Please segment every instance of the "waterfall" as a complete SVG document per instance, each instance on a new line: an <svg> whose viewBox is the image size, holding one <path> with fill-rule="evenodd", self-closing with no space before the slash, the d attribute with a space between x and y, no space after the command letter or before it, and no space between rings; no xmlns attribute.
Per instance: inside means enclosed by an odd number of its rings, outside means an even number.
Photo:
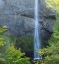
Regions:
<svg viewBox="0 0 59 64"><path fill-rule="evenodd" d="M40 45L39 32L39 27L38 14L38 0L35 0L35 13L34 11L35 15L35 18L34 16L35 21L35 25L34 34L34 60L36 60L40 59L40 57L37 51L39 48L40 50Z"/></svg>

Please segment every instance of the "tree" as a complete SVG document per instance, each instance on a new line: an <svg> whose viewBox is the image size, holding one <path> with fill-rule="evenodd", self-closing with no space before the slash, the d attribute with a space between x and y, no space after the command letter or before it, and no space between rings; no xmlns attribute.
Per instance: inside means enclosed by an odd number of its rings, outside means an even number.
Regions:
<svg viewBox="0 0 59 64"><path fill-rule="evenodd" d="M5 26L1 27L0 28L0 63L6 62L4 61L6 60L2 57L1 48L3 48L6 43L4 39L4 38L1 37L2 34L6 31L7 27Z"/></svg>
<svg viewBox="0 0 59 64"><path fill-rule="evenodd" d="M5 54L6 52L6 59L7 63L5 64L31 64L29 60L31 59L28 58L23 56L26 55L20 51L22 50L20 49L16 50L18 49L14 49L16 48L12 45L6 50Z"/></svg>
<svg viewBox="0 0 59 64"><path fill-rule="evenodd" d="M48 9L49 7L52 11L56 12L56 17L58 21L59 17L59 0L45 0L45 2Z"/></svg>
<svg viewBox="0 0 59 64"><path fill-rule="evenodd" d="M48 40L49 46L47 46L47 47L40 50L39 53L40 55L44 57L44 58L40 60L41 62L41 64L59 64L59 0L45 0L47 7L51 9L51 10L56 12L56 21L57 21L55 25L54 23L53 32L53 33L49 41Z"/></svg>
<svg viewBox="0 0 59 64"><path fill-rule="evenodd" d="M7 27L6 26L0 27L0 64L5 64L6 63L6 64L31 64L30 61L29 61L30 59L28 57L25 57L25 53L23 53L21 52L21 49L17 49L13 45L10 45L9 47L6 44L10 42L6 41L8 39L4 38L5 36L4 37L2 35L4 35L4 33L7 30ZM7 50L6 48L8 48ZM6 40L5 40L6 39ZM6 47L7 46L7 47ZM6 47L6 48L5 47ZM4 48L5 48L5 49Z"/></svg>
<svg viewBox="0 0 59 64"><path fill-rule="evenodd" d="M59 12L59 0L45 0L46 4L47 7L57 12Z"/></svg>

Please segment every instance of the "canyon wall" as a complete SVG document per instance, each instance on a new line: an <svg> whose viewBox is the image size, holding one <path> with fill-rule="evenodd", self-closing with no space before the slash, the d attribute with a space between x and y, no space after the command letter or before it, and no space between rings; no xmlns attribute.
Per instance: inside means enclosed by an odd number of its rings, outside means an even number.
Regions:
<svg viewBox="0 0 59 64"><path fill-rule="evenodd" d="M35 5L33 4L35 4L34 0L12 0L14 1L10 0L0 0L0 26L6 25L8 28L7 32L9 35L20 36L29 35L33 35L34 33L34 9ZM39 0L39 6L38 4L39 10L39 14L38 12L39 16L39 17L40 31L41 29L40 33L41 31L41 38L46 40L47 39L49 38L53 31L52 29L55 19L56 19L55 16L54 12L50 11L52 10L47 9L45 4L44 0Z"/></svg>

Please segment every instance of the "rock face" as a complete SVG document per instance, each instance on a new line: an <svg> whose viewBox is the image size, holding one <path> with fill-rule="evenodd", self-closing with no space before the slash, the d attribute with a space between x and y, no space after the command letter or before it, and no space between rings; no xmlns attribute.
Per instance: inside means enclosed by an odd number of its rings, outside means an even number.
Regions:
<svg viewBox="0 0 59 64"><path fill-rule="evenodd" d="M10 0L0 0L0 26L6 25L8 28L8 29L7 33L17 36L29 35L33 35L34 31L34 8L35 4L34 6L34 0L12 0L14 1ZM41 30L41 35L42 39L49 39L45 36L48 35L46 36L50 37L50 35L53 31L52 32L53 21L55 21L55 14L46 8L45 3L43 0L39 0L39 6L38 4L39 10L39 23L41 27L40 26Z"/></svg>

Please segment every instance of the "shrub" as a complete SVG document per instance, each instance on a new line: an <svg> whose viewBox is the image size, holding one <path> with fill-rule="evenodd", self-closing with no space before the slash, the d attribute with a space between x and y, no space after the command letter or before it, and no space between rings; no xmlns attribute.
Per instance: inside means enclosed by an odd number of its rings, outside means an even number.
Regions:
<svg viewBox="0 0 59 64"><path fill-rule="evenodd" d="M1 27L0 28L0 64L4 63L5 61L6 60L2 57L1 48L3 48L6 43L4 39L4 38L1 37L1 36L7 29L7 27L5 26Z"/></svg>
<svg viewBox="0 0 59 64"><path fill-rule="evenodd" d="M56 26L55 26L53 30L54 30L54 34L53 32L51 39L47 42L49 42L49 46L47 46L47 47L40 50L39 53L42 57L43 56L45 57L41 60L41 64L59 64L59 25L58 25Z"/></svg>
<svg viewBox="0 0 59 64"><path fill-rule="evenodd" d="M47 47L40 50L39 53L41 56L45 56L41 59L41 64L59 64L59 0L45 0L47 7L55 11L56 11L56 21L58 21L54 24L52 37L51 38L48 42L49 42L49 46L47 46Z"/></svg>
<svg viewBox="0 0 59 64"><path fill-rule="evenodd" d="M18 50L14 48L13 44L12 46L11 46L7 49L5 53L6 53L6 58L7 64L31 64L29 60L31 59L28 58L23 56L26 54L20 52L22 51L19 49Z"/></svg>

